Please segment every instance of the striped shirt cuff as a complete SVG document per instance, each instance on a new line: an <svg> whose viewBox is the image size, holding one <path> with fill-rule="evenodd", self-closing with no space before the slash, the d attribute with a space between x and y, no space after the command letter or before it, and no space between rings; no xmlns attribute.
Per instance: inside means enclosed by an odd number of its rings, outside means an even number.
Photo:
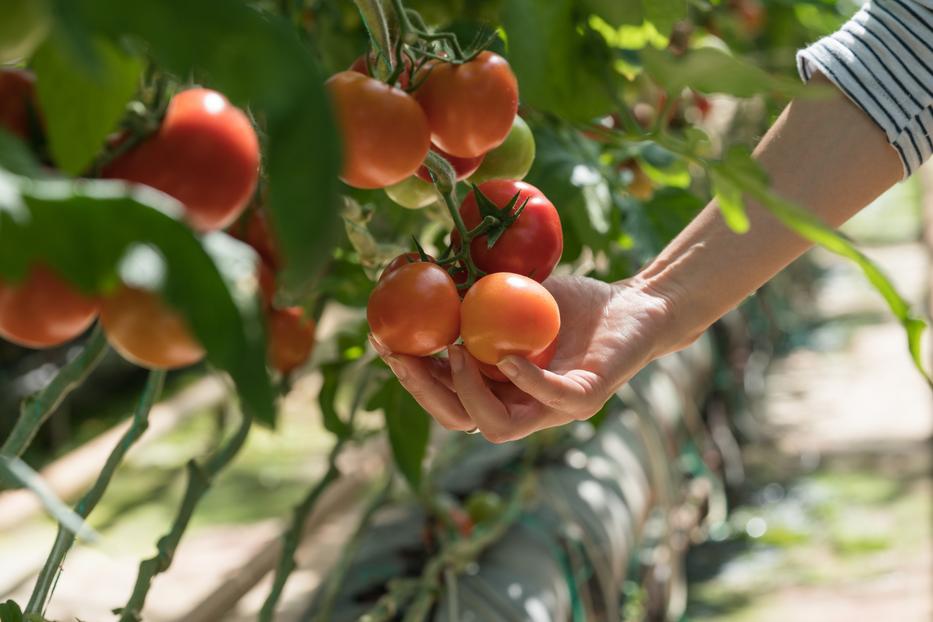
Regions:
<svg viewBox="0 0 933 622"><path fill-rule="evenodd" d="M797 53L797 67L803 80L808 81L815 71L822 73L872 118L884 132L902 161L905 179L933 154L933 0L876 0L868 3L837 32L820 40Z"/></svg>

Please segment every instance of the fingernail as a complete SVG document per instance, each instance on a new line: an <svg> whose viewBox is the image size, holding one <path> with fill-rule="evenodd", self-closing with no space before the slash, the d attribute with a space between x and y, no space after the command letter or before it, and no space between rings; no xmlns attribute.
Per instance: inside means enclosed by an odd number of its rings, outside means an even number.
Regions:
<svg viewBox="0 0 933 622"><path fill-rule="evenodd" d="M463 366L463 356L459 349L455 347L448 348L448 356L451 369L454 372L458 372L462 370Z"/></svg>
<svg viewBox="0 0 933 622"><path fill-rule="evenodd" d="M517 365L511 357L506 357L497 364L498 369L507 376L512 377L518 374L519 370Z"/></svg>
<svg viewBox="0 0 933 622"><path fill-rule="evenodd" d="M384 359L398 379L398 380L403 382L406 378L408 374L405 364L396 357L392 356L388 356Z"/></svg>
<svg viewBox="0 0 933 622"><path fill-rule="evenodd" d="M374 349L382 356L389 354L389 352L375 337L371 332L369 335L369 340Z"/></svg>

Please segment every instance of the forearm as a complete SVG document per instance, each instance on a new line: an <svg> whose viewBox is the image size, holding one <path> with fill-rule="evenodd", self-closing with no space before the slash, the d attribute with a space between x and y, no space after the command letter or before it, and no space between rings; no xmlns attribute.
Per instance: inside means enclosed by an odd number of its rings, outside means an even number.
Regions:
<svg viewBox="0 0 933 622"><path fill-rule="evenodd" d="M833 88L833 97L810 100L797 100L790 104L760 143L754 155L770 178L774 191L805 208L833 227L840 225L901 178L902 168L898 157L880 129L844 95ZM661 344L659 354L685 347L707 327L747 297L807 249L810 244L781 224L760 205L747 202L750 231L738 235L727 227L714 200L639 276L640 280L669 304L670 316L669 343ZM829 85L825 78L814 77L812 84Z"/></svg>

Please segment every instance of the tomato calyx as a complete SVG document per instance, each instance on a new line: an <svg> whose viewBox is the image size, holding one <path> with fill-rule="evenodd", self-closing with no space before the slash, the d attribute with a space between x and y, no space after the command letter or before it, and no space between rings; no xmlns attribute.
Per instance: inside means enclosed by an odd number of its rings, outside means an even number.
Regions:
<svg viewBox="0 0 933 622"><path fill-rule="evenodd" d="M522 203L516 207L522 192L516 192L505 206L500 208L491 200L483 194L477 185L472 185L471 190L474 194L483 221L476 227L468 232L470 240L480 235L487 234L487 248L492 248L505 232L519 217L525 208L531 197L526 197Z"/></svg>

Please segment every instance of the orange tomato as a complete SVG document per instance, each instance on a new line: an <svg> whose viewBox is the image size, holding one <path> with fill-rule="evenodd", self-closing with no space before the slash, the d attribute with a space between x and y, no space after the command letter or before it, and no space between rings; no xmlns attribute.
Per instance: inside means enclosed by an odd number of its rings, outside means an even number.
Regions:
<svg viewBox="0 0 933 622"><path fill-rule="evenodd" d="M100 316L103 328L110 344L127 360L146 368L169 369L191 365L202 359L205 353L201 345L192 335L185 319L175 310L170 307L155 293L121 284L116 292L102 300Z"/></svg>
<svg viewBox="0 0 933 622"><path fill-rule="evenodd" d="M472 356L482 363L494 366L506 356L513 355L528 357L541 353L555 340L560 328L560 315L558 305L548 290L538 282L525 276L503 272L497 272L483 277L473 285L464 298L461 309L461 334L465 346Z"/></svg>
<svg viewBox="0 0 933 622"><path fill-rule="evenodd" d="M461 158L478 157L501 144L509 134L518 108L518 82L507 61L495 53L485 51L464 65L438 61L428 64L422 71L423 82L414 94L427 117L433 141L441 150Z"/></svg>
<svg viewBox="0 0 933 622"><path fill-rule="evenodd" d="M367 307L367 317L372 333L377 340L392 352L417 356L426 356L442 350L457 339L460 323L460 298L454 281L442 267L429 262L417 262L403 265L385 275L375 286L370 296Z"/></svg>
<svg viewBox="0 0 933 622"><path fill-rule="evenodd" d="M21 282L15 283L0 281L0 336L12 342L31 348L43 348L59 345L76 337L85 331L98 313L98 301L80 293L48 268L41 264L34 264Z"/></svg>
<svg viewBox="0 0 933 622"><path fill-rule="evenodd" d="M340 178L350 186L367 189L382 188L398 183L415 173L427 154L430 146L430 134L424 113L412 97L405 92L355 71L343 71L332 76L326 83L340 128L343 146L343 169Z"/></svg>

